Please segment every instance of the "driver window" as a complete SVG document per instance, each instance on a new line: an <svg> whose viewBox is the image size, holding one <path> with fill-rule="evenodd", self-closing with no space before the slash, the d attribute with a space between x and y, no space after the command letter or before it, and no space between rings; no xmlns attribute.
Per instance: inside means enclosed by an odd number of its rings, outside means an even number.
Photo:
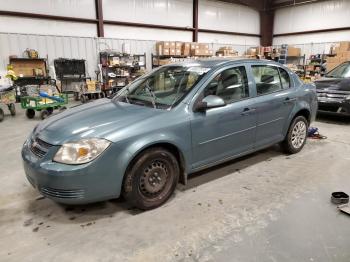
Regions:
<svg viewBox="0 0 350 262"><path fill-rule="evenodd" d="M246 71L244 66L236 67L227 69L223 71L214 77L205 89L204 92L204 97L211 95L215 95L221 97L227 104L249 97L249 88L247 76Z"/></svg>

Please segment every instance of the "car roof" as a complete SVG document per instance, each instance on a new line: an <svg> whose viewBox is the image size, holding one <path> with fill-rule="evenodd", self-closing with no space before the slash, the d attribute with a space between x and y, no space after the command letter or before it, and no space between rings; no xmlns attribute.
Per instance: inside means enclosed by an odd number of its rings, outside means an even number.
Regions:
<svg viewBox="0 0 350 262"><path fill-rule="evenodd" d="M217 58L196 59L190 59L185 61L173 63L174 64L168 64L171 65L188 66L196 64L197 65L204 67L213 69L221 66L225 64L234 63L254 63L269 64L273 64L278 66L282 66L283 65L274 61L263 59L252 59L239 57L235 58L219 58L215 57Z"/></svg>

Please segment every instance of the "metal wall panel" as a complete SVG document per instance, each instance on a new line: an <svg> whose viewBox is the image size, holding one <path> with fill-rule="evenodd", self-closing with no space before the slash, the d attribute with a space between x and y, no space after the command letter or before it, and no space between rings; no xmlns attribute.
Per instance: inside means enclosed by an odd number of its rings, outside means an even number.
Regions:
<svg viewBox="0 0 350 262"><path fill-rule="evenodd" d="M180 41L184 41L191 42L192 40L192 32L171 30L144 28L126 26L106 25L104 27L105 37L109 38L130 39L156 40Z"/></svg>
<svg viewBox="0 0 350 262"><path fill-rule="evenodd" d="M201 0L199 3L199 28L218 30L225 31L259 34L260 32L260 20L259 13L251 8L241 5L212 1L205 0Z"/></svg>
<svg viewBox="0 0 350 262"><path fill-rule="evenodd" d="M273 42L274 45L287 44L294 44L315 43L334 42L345 41L349 41L350 39L350 30L343 30L345 31L330 32L320 33L316 33L300 35L274 37Z"/></svg>
<svg viewBox="0 0 350 262"><path fill-rule="evenodd" d="M49 20L26 18L21 18L6 16L0 16L0 32L22 33L25 34L39 34L37 33L48 35L85 36L90 37L97 36L97 26L94 24L90 24L74 22L57 21Z"/></svg>
<svg viewBox="0 0 350 262"><path fill-rule="evenodd" d="M134 22L165 25L182 26L187 26L192 27L192 9L193 7L192 0L103 0L103 5L104 19L107 20L119 21Z"/></svg>
<svg viewBox="0 0 350 262"><path fill-rule="evenodd" d="M34 13L51 15L66 16L76 17L83 18L90 18L94 19L96 15L95 8L95 0L11 0L0 0L0 10L23 12Z"/></svg>
<svg viewBox="0 0 350 262"><path fill-rule="evenodd" d="M350 1L346 0L335 0L333 1L325 1L318 3L313 3L311 4L284 8L276 10L274 24L274 34L306 31L333 28L346 27L350 27ZM322 41L334 41L331 39L325 39ZM312 37L308 42L315 42ZM331 37L333 35L327 35L327 37Z"/></svg>
<svg viewBox="0 0 350 262"><path fill-rule="evenodd" d="M256 46L260 45L260 38L258 37L243 36L233 35L220 34L208 33L200 33L198 34L199 42L210 43L227 43L232 45L245 46Z"/></svg>

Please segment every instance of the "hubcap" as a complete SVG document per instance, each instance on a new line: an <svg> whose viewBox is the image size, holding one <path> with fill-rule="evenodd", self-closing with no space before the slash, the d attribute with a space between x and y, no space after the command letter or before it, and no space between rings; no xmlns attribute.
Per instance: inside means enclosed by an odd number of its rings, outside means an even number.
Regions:
<svg viewBox="0 0 350 262"><path fill-rule="evenodd" d="M168 171L165 164L161 161L156 160L158 161L154 161L144 169L142 176L140 180L140 188L142 193L148 196L152 196L156 195L162 191L166 184L168 177Z"/></svg>
<svg viewBox="0 0 350 262"><path fill-rule="evenodd" d="M302 121L300 121L296 123L292 131L291 142L294 148L298 149L299 148L302 146L306 138L306 124Z"/></svg>

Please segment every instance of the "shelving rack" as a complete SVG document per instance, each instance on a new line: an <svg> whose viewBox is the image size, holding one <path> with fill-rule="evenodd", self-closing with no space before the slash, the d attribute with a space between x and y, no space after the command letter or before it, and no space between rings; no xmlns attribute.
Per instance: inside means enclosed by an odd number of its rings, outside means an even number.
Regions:
<svg viewBox="0 0 350 262"><path fill-rule="evenodd" d="M162 64L160 64L162 60L169 59L169 60L180 61L184 61L192 59L196 59L212 57L212 55L208 56L191 56L173 55L154 55L152 52L151 56L152 62L152 68L155 68L166 64L168 63Z"/></svg>
<svg viewBox="0 0 350 262"><path fill-rule="evenodd" d="M146 69L146 53L142 54L134 54L134 55L113 51L104 51L99 53L101 67L102 83L103 90L106 95L110 95L118 91L129 83L135 79L140 76L140 69Z"/></svg>

